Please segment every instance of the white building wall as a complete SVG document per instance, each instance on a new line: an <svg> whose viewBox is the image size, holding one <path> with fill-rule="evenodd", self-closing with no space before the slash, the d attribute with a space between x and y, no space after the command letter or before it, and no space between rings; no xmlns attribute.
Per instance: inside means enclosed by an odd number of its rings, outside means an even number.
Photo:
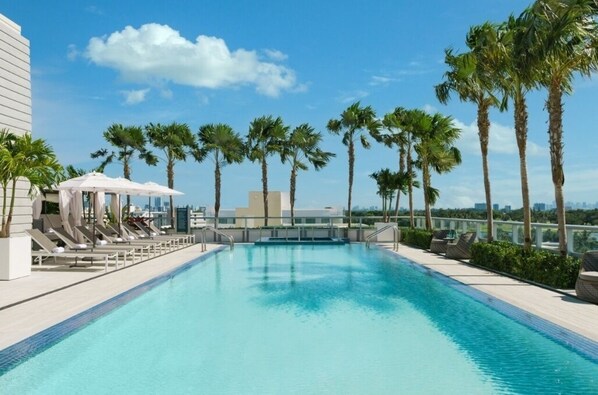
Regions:
<svg viewBox="0 0 598 395"><path fill-rule="evenodd" d="M0 14L0 129L7 128L13 132L20 135L30 131L32 123L31 102L30 57L29 41L21 35L21 27ZM27 182L18 182L17 187L17 196L11 230L12 235L22 233L27 229L31 228L32 218L32 208L31 201L27 196L29 186ZM2 210L2 193L0 189L0 210Z"/></svg>

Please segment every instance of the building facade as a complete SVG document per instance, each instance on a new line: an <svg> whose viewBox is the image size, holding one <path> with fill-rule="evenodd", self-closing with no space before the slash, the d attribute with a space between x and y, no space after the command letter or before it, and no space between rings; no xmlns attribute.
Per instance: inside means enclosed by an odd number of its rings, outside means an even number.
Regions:
<svg viewBox="0 0 598 395"><path fill-rule="evenodd" d="M0 13L0 129L8 129L14 133L20 135L31 131L32 123L31 100L30 57L30 48L29 41L21 35L21 27ZM25 182L18 182L14 214L11 230L12 235L22 234L27 229L31 228L32 218L32 204L27 195L29 184ZM0 189L0 213L2 209L2 193Z"/></svg>
<svg viewBox="0 0 598 395"><path fill-rule="evenodd" d="M223 228L230 227L247 227L252 228L264 226L264 214L263 195L261 191L252 191L248 193L248 207L244 207L233 209L220 209L219 214L219 227ZM294 212L297 225L318 225L327 226L331 224L337 225L342 224L342 209L327 207L322 209L307 209L295 208ZM290 211L290 194L287 192L273 191L269 191L268 196L268 209L269 213L268 226L291 226ZM196 215L198 223L205 224L205 220L203 215ZM206 211L206 217L214 217L213 209ZM200 224L198 227L205 226Z"/></svg>

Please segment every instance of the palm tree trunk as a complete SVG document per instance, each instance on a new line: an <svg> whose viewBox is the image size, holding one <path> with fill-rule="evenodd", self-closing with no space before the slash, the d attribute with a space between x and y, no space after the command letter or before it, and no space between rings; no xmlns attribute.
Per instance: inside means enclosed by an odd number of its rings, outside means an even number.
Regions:
<svg viewBox="0 0 598 395"><path fill-rule="evenodd" d="M519 154L521 183L523 210L523 246L525 251L531 251L532 240L531 239L531 218L529 192L527 171L526 156L527 128L527 120L528 118L526 102L522 92L518 92L514 101L514 115L515 131Z"/></svg>
<svg viewBox="0 0 598 395"><path fill-rule="evenodd" d="M3 232L4 237L10 237L10 230L12 222L12 220L14 212L14 206L16 194L16 187L17 179L13 179L12 183L11 192L11 196L9 205L9 209L7 218L2 229L2 234Z"/></svg>
<svg viewBox="0 0 598 395"><path fill-rule="evenodd" d="M352 202L352 189L354 173L354 165L355 159L354 148L354 144L352 140L349 143L348 148L349 170L349 177L348 184L349 182L348 193L348 228L351 228L352 214L351 206Z"/></svg>
<svg viewBox="0 0 598 395"><path fill-rule="evenodd" d="M123 162L123 172L124 178L130 180L131 178L131 174L130 167L128 161L125 156L125 158ZM126 194L126 203L127 211L130 212L130 204L131 202L130 195ZM120 212L118 215L120 216ZM151 207L150 210L151 212Z"/></svg>
<svg viewBox="0 0 598 395"><path fill-rule="evenodd" d="M489 178L488 157L487 159L488 151L489 132L490 124L488 110L488 104L484 103L478 105L478 112L477 120L479 137L482 157L484 184L486 204L487 218L487 241L490 242L493 240L493 212L490 182Z"/></svg>
<svg viewBox="0 0 598 395"><path fill-rule="evenodd" d="M5 231L6 218L7 200L7 187L3 185L3 197L2 212L2 216L0 230L0 238L4 238L8 237L8 235Z"/></svg>
<svg viewBox="0 0 598 395"><path fill-rule="evenodd" d="M405 150L402 145L399 151L399 174L403 174L405 170L405 158L406 154ZM398 223L399 207L400 209L399 202L400 200L401 188L397 189L397 194L395 208L395 218Z"/></svg>
<svg viewBox="0 0 598 395"><path fill-rule="evenodd" d="M425 216L425 224L426 230L432 230L432 224L430 203L429 188L431 183L430 178L430 171L429 166L426 159L422 157L422 185L424 194Z"/></svg>
<svg viewBox="0 0 598 395"><path fill-rule="evenodd" d="M568 251L567 246L566 224L563 191L564 180L563 159L563 147L562 136L563 132L562 125L562 91L560 81L552 81L549 90L548 105L549 119L549 137L551 161L552 178L554 186L559 240L559 250L562 256L566 256Z"/></svg>
<svg viewBox="0 0 598 395"><path fill-rule="evenodd" d="M174 189L174 162L170 157L167 164L167 179L169 188ZM170 195L169 200L170 205L169 209L169 213L171 222L172 229L176 229L176 225L174 213L174 200L172 195Z"/></svg>
<svg viewBox="0 0 598 395"><path fill-rule="evenodd" d="M214 207L215 213L215 228L218 228L219 218L220 201L221 195L221 174L219 162L216 156L215 167L215 203Z"/></svg>
<svg viewBox="0 0 598 395"><path fill-rule="evenodd" d="M295 168L293 168L291 172L290 183L290 197L291 219L291 225L293 226L295 225L294 212L295 197L296 187L296 173L297 173Z"/></svg>
<svg viewBox="0 0 598 395"><path fill-rule="evenodd" d="M268 226L268 194L267 171L267 163L265 157L264 158L261 163L262 167L262 174L263 194L264 216L265 217L264 222L264 226Z"/></svg>
<svg viewBox="0 0 598 395"><path fill-rule="evenodd" d="M409 144L407 150L407 165L408 179L409 177L408 183L409 217L409 225L411 229L415 228L414 214L413 199L413 167L411 151L411 138L409 135Z"/></svg>

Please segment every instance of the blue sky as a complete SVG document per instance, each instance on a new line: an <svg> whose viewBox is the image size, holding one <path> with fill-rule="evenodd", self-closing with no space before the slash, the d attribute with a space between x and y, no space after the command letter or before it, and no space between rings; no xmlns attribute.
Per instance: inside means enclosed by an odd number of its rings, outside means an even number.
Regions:
<svg viewBox="0 0 598 395"><path fill-rule="evenodd" d="M186 122L195 133L203 123L229 123L240 135L246 135L250 121L261 115L281 116L292 127L307 122L324 134L323 148L338 155L324 170L303 172L298 179L297 208L346 207L347 185L347 153L338 136L330 135L325 128L328 120L336 117L355 100L372 106L380 117L398 106L436 111L452 116L463 131L458 145L463 152L463 164L449 175L433 176L432 182L441 192L437 207L470 207L484 199L475 106L454 99L446 106L439 103L432 88L441 81L445 68L443 57L445 47L464 50L464 38L470 26L488 21L501 22L511 13L520 14L529 1L471 0L454 3L437 0L407 1L200 1L177 2L155 1L59 1L50 6L35 0L22 0L2 3L0 12L21 26L23 35L30 40L33 96L33 133L52 144L62 164L90 169L97 165L88 154L106 145L101 134L111 123L134 124ZM565 98L564 136L566 181L564 194L567 201L598 202L596 193L597 109L598 83L594 80L576 79L574 95ZM518 160L511 112L503 113L492 113L491 144L489 158L494 203L521 207ZM529 95L529 121L528 166L532 202L553 202L553 196L547 140L547 114L544 108L545 90ZM368 175L384 167L397 167L396 151L373 143L371 150L358 149L353 199L355 206L379 205L375 183ZM175 188L185 193L176 203L213 206L213 164L190 161L176 164ZM246 206L248 190L261 190L260 166L248 162L223 169L222 208ZM269 189L288 191L290 169L273 156L270 160ZM133 180L166 183L165 165L149 168L138 161L133 164ZM108 176L122 175L122 168L117 163L106 168ZM415 196L416 207L424 206L419 190Z"/></svg>

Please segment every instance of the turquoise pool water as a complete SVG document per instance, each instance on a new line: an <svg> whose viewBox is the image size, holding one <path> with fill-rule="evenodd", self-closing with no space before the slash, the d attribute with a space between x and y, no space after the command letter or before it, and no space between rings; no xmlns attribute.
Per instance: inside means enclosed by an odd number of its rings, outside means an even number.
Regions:
<svg viewBox="0 0 598 395"><path fill-rule="evenodd" d="M280 246L258 247L240 245L233 252L223 251L126 304L0 376L0 394L145 394L154 393L177 394L467 394L517 393L528 394L581 394L598 393L598 367L595 363L490 309L406 263L375 249L367 250L360 245L336 246Z"/></svg>

